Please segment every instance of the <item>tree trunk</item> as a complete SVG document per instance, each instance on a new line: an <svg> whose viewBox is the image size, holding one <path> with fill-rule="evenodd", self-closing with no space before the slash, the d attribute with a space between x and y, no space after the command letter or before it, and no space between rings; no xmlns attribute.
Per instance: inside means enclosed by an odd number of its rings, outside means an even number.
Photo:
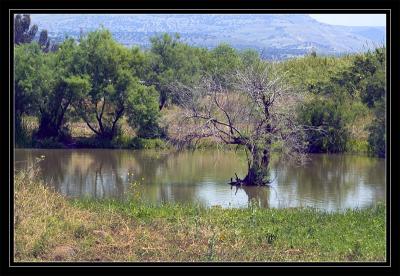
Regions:
<svg viewBox="0 0 400 276"><path fill-rule="evenodd" d="M56 94L55 97L51 102L49 105L48 103L49 109L43 108L41 111L40 122L38 131L36 137L40 139L47 138L57 138L64 139L62 131L61 131L64 121L65 114L69 106L71 101L71 97L67 100L64 95L64 90L60 88Z"/></svg>
<svg viewBox="0 0 400 276"><path fill-rule="evenodd" d="M97 135L100 139L104 139L105 140L110 141L114 138L115 134L110 130L104 130Z"/></svg>
<svg viewBox="0 0 400 276"><path fill-rule="evenodd" d="M39 126L38 131L35 136L40 139L52 137L58 137L60 130L60 129L57 125L53 120L53 116L50 114L46 113L42 113Z"/></svg>
<svg viewBox="0 0 400 276"><path fill-rule="evenodd" d="M161 111L165 105L167 100L166 96L164 95L160 95L159 102L159 110Z"/></svg>
<svg viewBox="0 0 400 276"><path fill-rule="evenodd" d="M252 155L252 161L248 173L242 182L246 185L264 185L268 184L269 180L269 173L270 153L270 149L262 149L254 147L251 153Z"/></svg>

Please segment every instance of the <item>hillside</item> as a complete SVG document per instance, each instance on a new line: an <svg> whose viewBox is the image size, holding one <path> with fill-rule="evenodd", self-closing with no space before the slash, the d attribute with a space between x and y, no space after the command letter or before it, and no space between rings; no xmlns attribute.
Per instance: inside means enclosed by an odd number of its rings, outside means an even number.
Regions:
<svg viewBox="0 0 400 276"><path fill-rule="evenodd" d="M78 37L81 32L85 33L103 26L111 31L116 40L127 46L138 45L145 48L149 46L149 37L161 32L174 33L179 33L183 41L193 45L209 48L213 48L221 42L226 42L238 49L251 48L261 51L266 57L279 59L303 55L314 49L320 54L331 54L335 55L356 52L364 50L375 45L381 45L385 43L385 27L355 27L330 25L319 22L307 15L301 14L272 15L268 14L161 14L89 14L85 15L73 14L31 14L32 23L37 24L40 29L47 29L51 38L57 41L63 40L66 36L73 37Z"/></svg>

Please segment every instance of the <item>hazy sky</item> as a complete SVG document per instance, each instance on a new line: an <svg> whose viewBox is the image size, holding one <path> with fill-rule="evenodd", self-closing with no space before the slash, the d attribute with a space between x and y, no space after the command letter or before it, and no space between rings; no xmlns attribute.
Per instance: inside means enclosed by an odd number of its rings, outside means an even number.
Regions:
<svg viewBox="0 0 400 276"><path fill-rule="evenodd" d="M386 26L386 14L310 14L310 16L320 22L335 25L358 26Z"/></svg>

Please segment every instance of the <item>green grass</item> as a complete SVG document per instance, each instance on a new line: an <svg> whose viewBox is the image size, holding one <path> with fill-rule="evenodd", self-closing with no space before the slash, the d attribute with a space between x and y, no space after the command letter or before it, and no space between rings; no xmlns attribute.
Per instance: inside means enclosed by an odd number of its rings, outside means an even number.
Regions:
<svg viewBox="0 0 400 276"><path fill-rule="evenodd" d="M15 179L15 261L22 261L176 261L275 261L279 262L292 261L336 261L340 262L357 261L385 261L385 205L381 204L361 210L349 210L342 212L330 213L309 209L290 208L286 209L263 209L253 205L243 209L224 209L219 207L207 208L196 205L170 204L154 205L140 201L140 196L134 193L125 201L81 199L68 200L47 188L35 178L32 172L20 172Z"/></svg>
<svg viewBox="0 0 400 276"><path fill-rule="evenodd" d="M174 231L179 232L185 229L198 229L200 235L204 229L210 228L213 234L216 247L215 258L219 260L232 260L227 257L231 255L223 250L229 248L229 244L242 243L241 247L239 260L267 261L271 260L280 261L294 260L299 261L383 261L385 257L385 206L381 204L364 210L349 210L339 213L329 213L307 208L273 209L262 209L254 205L244 209L205 208L193 205L170 204L156 205L135 203L134 201L125 201L105 200L99 201L86 199L73 201L72 205L84 210L89 210L96 213L115 212L131 220L138 221L145 224L150 224L155 220L171 224Z"/></svg>

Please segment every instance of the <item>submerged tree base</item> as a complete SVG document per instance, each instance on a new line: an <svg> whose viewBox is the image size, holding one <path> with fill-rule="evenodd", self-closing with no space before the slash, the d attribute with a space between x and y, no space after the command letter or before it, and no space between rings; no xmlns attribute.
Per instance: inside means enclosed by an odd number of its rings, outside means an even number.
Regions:
<svg viewBox="0 0 400 276"><path fill-rule="evenodd" d="M229 184L233 186L270 186L270 184L274 181L272 181L254 182L250 181L246 178L242 179L237 178L237 176L236 175L236 180L233 180L231 177L231 181L227 184Z"/></svg>
<svg viewBox="0 0 400 276"><path fill-rule="evenodd" d="M240 179L235 172L235 179L234 181L231 177L231 181L227 184L229 184L233 186L269 186L272 182L274 182L269 179L269 174L267 173L265 177L264 174L262 174L256 175L250 171L246 176L244 179Z"/></svg>

